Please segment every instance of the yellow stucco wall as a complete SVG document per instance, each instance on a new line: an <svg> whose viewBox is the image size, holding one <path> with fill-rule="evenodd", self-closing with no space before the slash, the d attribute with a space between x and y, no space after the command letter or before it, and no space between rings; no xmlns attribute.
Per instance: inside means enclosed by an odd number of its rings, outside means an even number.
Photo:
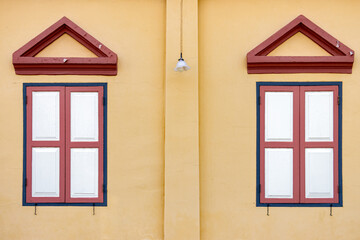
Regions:
<svg viewBox="0 0 360 240"><path fill-rule="evenodd" d="M208 240L235 239L327 239L360 239L360 216L356 215L360 211L359 164L360 150L358 146L360 130L357 125L360 120L360 101L358 93L360 89L360 71L356 54L352 74L246 74L246 54L301 13L359 54L360 46L360 31L358 27L360 5L359 1L325 1L319 0L285 1L233 1L199 0L199 26L200 144L200 177L201 238ZM333 216L329 217L330 208L270 208L270 216L266 216L266 208L256 206L256 81L343 81L343 186L344 208L333 208ZM312 51L314 56L322 53L312 49L314 44L300 37L276 53L277 55L298 54L302 52L306 55Z"/></svg>
<svg viewBox="0 0 360 240"><path fill-rule="evenodd" d="M0 87L1 91L0 102L1 115L0 120L0 213L0 240L31 239L35 240L66 239L163 239L163 209L164 127L164 84L165 24L165 1L161 0L112 1L108 0L96 1L81 0L77 1L56 1L39 0L35 1L0 1ZM108 82L108 207L96 207L96 215L92 216L92 207L37 207L38 216L34 216L34 207L22 207L22 200L22 101L22 86L23 82ZM119 55L118 75L109 77L99 76L25 76L15 75L12 63L12 53L64 16L66 16ZM70 39L64 37L41 54L48 56L68 53L74 56L88 56L87 50Z"/></svg>
<svg viewBox="0 0 360 240"><path fill-rule="evenodd" d="M191 239L199 239L200 235L199 183L199 117L198 112L199 108L198 99L198 23L198 2L191 0L184 1L183 8L183 43L184 57L186 61L191 67L191 71L181 72L175 72L174 69L176 62L179 57L180 37L179 21L180 23L180 0L168 0L166 3L166 55L165 78L165 151L164 186L164 239L172 240Z"/></svg>
<svg viewBox="0 0 360 240"><path fill-rule="evenodd" d="M154 239L185 240L325 239L360 240L360 186L359 182L360 156L359 142L360 100L357 95L360 88L360 72L357 61L360 45L359 14L360 2L353 0L301 0L297 1L281 0L266 1L260 0L245 1L227 0L184 0L184 58L192 68L184 73L172 72L178 58L179 30L179 0L76 0L50 0L16 1L0 0L0 137L0 239L57 239L146 240ZM333 208L333 216L329 217L329 208L270 208L270 216L266 216L266 208L256 207L256 81L343 81L343 187L344 207ZM22 84L32 82L108 82L108 207L97 207L93 217L91 207L38 207L38 215L34 216L34 207L22 207L22 151L23 147ZM301 13L355 51L355 61L352 74L246 74L246 54L252 49ZM116 53L119 60L117 76L16 76L11 61L12 53L56 21L65 15ZM276 55L327 55L302 35L297 35L271 54ZM38 56L93 56L88 51L65 35Z"/></svg>

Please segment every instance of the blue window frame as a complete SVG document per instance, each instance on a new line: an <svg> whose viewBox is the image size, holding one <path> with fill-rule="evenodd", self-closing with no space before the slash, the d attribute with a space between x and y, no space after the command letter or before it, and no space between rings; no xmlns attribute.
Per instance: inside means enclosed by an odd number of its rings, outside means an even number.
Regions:
<svg viewBox="0 0 360 240"><path fill-rule="evenodd" d="M23 196L22 201L23 206L107 206L107 83L24 83L23 86L23 188L22 192ZM55 203L31 203L27 202L26 196L27 172L27 163L26 159L27 155L27 108L27 100L26 93L28 87L61 87L59 86L68 87L93 87L95 86L103 88L103 156L103 187L103 201L95 203L88 202L80 203L65 203L61 202Z"/></svg>
<svg viewBox="0 0 360 240"><path fill-rule="evenodd" d="M259 207L343 207L342 180L342 82L256 82L256 94L257 116L257 135L256 162L256 206ZM264 101L260 97L260 86L337 86L338 88L338 150L338 191L338 203L263 203L260 201L261 197L260 198L261 191L265 191L262 188L260 178L260 170L261 166L260 159L260 150L261 152L260 144L261 140L260 129L261 125L260 122L261 114L260 105L260 101Z"/></svg>

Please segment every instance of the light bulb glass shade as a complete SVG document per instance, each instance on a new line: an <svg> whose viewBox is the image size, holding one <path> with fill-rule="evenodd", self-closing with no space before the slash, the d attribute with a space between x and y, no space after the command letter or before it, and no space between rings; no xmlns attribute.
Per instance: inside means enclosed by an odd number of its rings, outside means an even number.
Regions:
<svg viewBox="0 0 360 240"><path fill-rule="evenodd" d="M179 59L174 70L180 72L186 71L190 69L190 68L183 59Z"/></svg>

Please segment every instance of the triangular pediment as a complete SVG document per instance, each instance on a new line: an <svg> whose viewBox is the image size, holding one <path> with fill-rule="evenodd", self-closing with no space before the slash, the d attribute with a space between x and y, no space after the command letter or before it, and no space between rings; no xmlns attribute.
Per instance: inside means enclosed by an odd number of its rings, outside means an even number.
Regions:
<svg viewBox="0 0 360 240"><path fill-rule="evenodd" d="M91 51L77 41L69 35L65 33L37 54L36 53L35 57L60 57L64 58L73 57L83 57L81 58L88 57L98 57Z"/></svg>
<svg viewBox="0 0 360 240"><path fill-rule="evenodd" d="M332 55L318 45L309 38L300 32L298 32L291 37L272 51L266 56L332 56Z"/></svg>
<svg viewBox="0 0 360 240"><path fill-rule="evenodd" d="M349 48L337 39L333 37L318 26L302 15L300 15L284 27L263 42L247 54L248 73L351 73L354 59L354 51ZM297 33L303 34L327 52L330 56L269 56L269 54Z"/></svg>
<svg viewBox="0 0 360 240"><path fill-rule="evenodd" d="M117 55L96 39L82 29L77 25L67 18L63 17L57 22L41 33L18 50L13 53L13 64L17 74L26 75L40 75L44 74L51 75L117 75ZM64 34L68 35L74 39L87 49L93 53L96 57L43 57L36 56L43 50Z"/></svg>

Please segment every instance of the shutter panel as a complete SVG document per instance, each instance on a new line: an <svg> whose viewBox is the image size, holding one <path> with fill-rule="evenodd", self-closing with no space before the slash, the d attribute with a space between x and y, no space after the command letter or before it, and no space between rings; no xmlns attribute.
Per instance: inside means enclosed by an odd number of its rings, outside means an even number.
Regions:
<svg viewBox="0 0 360 240"><path fill-rule="evenodd" d="M103 178L103 107L102 103L103 95L103 87L66 87L66 103L67 121L66 132L67 139L66 146L66 202L93 202L91 203L103 202L103 194L102 190Z"/></svg>
<svg viewBox="0 0 360 240"><path fill-rule="evenodd" d="M260 199L260 203L294 203L299 202L299 119L298 115L299 111L299 87L289 86L260 86L260 97L265 100L260 102L260 184L266 188L261 190Z"/></svg>
<svg viewBox="0 0 360 240"><path fill-rule="evenodd" d="M334 177L333 169L333 148L306 148L305 151L305 198L333 198L334 190L333 175Z"/></svg>
<svg viewBox="0 0 360 240"><path fill-rule="evenodd" d="M32 141L59 141L59 136L60 132L59 128L60 116L60 99L58 91L50 92L43 92L34 91L32 94L32 104L33 108L32 125Z"/></svg>
<svg viewBox="0 0 360 240"><path fill-rule="evenodd" d="M32 148L32 197L60 197L60 181L59 177L60 171L60 148L46 148Z"/></svg>
<svg viewBox="0 0 360 240"><path fill-rule="evenodd" d="M98 157L99 152L97 148L72 148L70 153L71 159L71 164L70 169L71 175L70 177L71 181L70 194L71 198L97 198L99 191L98 183L99 179L98 177L99 173Z"/></svg>
<svg viewBox="0 0 360 240"><path fill-rule="evenodd" d="M286 198L290 199L293 198L293 148L265 148L265 198L269 199L274 198Z"/></svg>
<svg viewBox="0 0 360 240"><path fill-rule="evenodd" d="M99 101L98 92L70 92L71 105L71 140L73 142L97 142L99 133L98 126L99 115L98 111Z"/></svg>
<svg viewBox="0 0 360 240"><path fill-rule="evenodd" d="M301 184L301 203L338 203L338 194L337 190L338 182L338 107L337 103L338 93L338 86L300 86L300 113L301 117L300 124L300 158Z"/></svg>
<svg viewBox="0 0 360 240"><path fill-rule="evenodd" d="M28 182L26 189L26 201L29 203L64 202L65 196L64 184L65 174L65 87L28 87L26 92L28 100L27 107L27 128L26 149L27 153L26 167Z"/></svg>

